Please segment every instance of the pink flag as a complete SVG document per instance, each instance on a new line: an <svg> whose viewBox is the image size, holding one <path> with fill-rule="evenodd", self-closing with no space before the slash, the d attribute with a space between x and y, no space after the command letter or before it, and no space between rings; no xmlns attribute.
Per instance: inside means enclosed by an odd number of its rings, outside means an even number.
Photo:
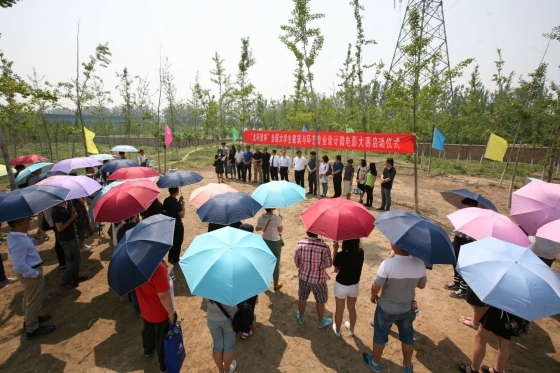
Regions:
<svg viewBox="0 0 560 373"><path fill-rule="evenodd" d="M173 140L173 136L171 131L167 124L166 123L165 130L165 144L166 148L169 148L169 146Z"/></svg>

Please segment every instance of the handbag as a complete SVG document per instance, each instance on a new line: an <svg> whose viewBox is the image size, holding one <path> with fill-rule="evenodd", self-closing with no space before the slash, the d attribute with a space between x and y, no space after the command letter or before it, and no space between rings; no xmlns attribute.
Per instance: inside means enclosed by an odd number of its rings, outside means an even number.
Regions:
<svg viewBox="0 0 560 373"><path fill-rule="evenodd" d="M223 314L232 322L232 327L235 333L242 332L248 332L254 320L254 312L250 304L243 302L238 305L238 309L233 318L230 315L223 307L219 302L214 302L220 309Z"/></svg>
<svg viewBox="0 0 560 373"><path fill-rule="evenodd" d="M522 318L509 313L502 310L506 316L506 320L504 325L506 329L510 332L511 336L518 337L525 335L530 333L530 322Z"/></svg>
<svg viewBox="0 0 560 373"><path fill-rule="evenodd" d="M180 373L181 368L186 357L186 351L184 345L182 330L180 324L180 323L169 324L169 328L164 338L164 352L165 362L169 373Z"/></svg>

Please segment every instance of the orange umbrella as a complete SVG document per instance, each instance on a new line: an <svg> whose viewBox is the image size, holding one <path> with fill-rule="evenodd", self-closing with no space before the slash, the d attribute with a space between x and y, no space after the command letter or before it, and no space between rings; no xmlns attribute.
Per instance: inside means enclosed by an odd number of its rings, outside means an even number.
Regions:
<svg viewBox="0 0 560 373"><path fill-rule="evenodd" d="M209 200L213 197L217 195L222 194L229 192L238 192L237 190L231 187L226 184L216 183L211 183L204 186L200 187L196 189L192 192L188 203L198 209L203 204Z"/></svg>

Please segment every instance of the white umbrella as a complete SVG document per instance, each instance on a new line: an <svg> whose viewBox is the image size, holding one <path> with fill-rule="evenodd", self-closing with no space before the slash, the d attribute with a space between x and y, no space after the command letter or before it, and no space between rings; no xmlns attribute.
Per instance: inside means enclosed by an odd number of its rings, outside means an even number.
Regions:
<svg viewBox="0 0 560 373"><path fill-rule="evenodd" d="M135 148L135 147L128 145L117 145L110 150L113 152L131 152L138 153L138 149Z"/></svg>
<svg viewBox="0 0 560 373"><path fill-rule="evenodd" d="M112 160L114 159L114 156L109 154L98 154L94 155L90 155L89 157L99 161Z"/></svg>

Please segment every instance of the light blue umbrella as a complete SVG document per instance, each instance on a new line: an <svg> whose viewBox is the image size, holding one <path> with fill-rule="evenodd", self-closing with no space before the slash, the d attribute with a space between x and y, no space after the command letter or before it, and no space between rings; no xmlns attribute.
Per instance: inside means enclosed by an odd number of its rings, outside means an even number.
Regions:
<svg viewBox="0 0 560 373"><path fill-rule="evenodd" d="M129 152L138 153L138 151L135 147L128 145L117 145L110 150L113 152Z"/></svg>
<svg viewBox="0 0 560 373"><path fill-rule="evenodd" d="M212 232L196 236L179 263L188 283L191 293L231 306L235 305L268 289L276 263L276 259L260 235L230 227L226 227Z"/></svg>
<svg viewBox="0 0 560 373"><path fill-rule="evenodd" d="M36 163L32 164L28 167L21 171L16 179L16 183L19 184L24 181L34 172L41 169L41 173L44 173L48 171L52 168L54 164L49 162L38 162L40 163Z"/></svg>
<svg viewBox="0 0 560 373"><path fill-rule="evenodd" d="M304 200L305 198L305 189L295 183L291 183L283 180L281 181L273 181L260 185L252 194L252 198L261 204L265 208L286 208Z"/></svg>
<svg viewBox="0 0 560 373"><path fill-rule="evenodd" d="M532 252L526 248L502 241L492 237L490 237L461 246L461 249L456 269L482 302L530 321L560 313L560 276L543 262Z"/></svg>
<svg viewBox="0 0 560 373"><path fill-rule="evenodd" d="M111 160L115 159L113 155L107 154L97 154L93 155L90 155L89 157L99 161Z"/></svg>
<svg viewBox="0 0 560 373"><path fill-rule="evenodd" d="M114 181L109 184L101 189L99 191L96 195L92 201L92 205L88 213L89 217L92 219L94 218L93 213L94 215L94 207L98 200L106 193L112 188L121 184L126 181Z"/></svg>

